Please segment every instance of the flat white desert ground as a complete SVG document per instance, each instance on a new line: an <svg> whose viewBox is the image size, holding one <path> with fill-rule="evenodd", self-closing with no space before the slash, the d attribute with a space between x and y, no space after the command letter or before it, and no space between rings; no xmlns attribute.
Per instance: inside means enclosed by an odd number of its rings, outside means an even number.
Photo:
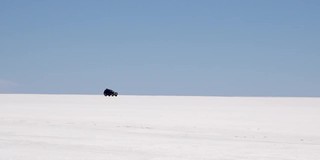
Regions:
<svg viewBox="0 0 320 160"><path fill-rule="evenodd" d="M320 160L320 98L287 98L221 97L136 96L105 97L101 95L36 95L0 94L0 160Z"/></svg>

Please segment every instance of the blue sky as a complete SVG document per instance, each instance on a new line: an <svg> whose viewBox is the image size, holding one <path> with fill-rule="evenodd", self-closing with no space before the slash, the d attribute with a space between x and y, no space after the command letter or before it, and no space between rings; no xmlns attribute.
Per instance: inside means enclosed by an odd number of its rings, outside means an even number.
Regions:
<svg viewBox="0 0 320 160"><path fill-rule="evenodd" d="M246 0L163 0L159 1L141 0L109 0L102 1L66 0L32 0L28 1L0 0L0 93L47 93L70 94L101 94L105 88L111 88L122 94L155 95L197 95L220 96L320 96L320 1L314 0L270 0L266 1Z"/></svg>

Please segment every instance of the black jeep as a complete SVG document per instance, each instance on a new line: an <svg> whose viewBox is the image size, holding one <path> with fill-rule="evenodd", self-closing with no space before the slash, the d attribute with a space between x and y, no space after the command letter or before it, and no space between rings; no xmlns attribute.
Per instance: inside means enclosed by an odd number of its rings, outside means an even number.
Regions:
<svg viewBox="0 0 320 160"><path fill-rule="evenodd" d="M104 94L104 96L117 96L118 94L118 93L110 89L105 89Z"/></svg>

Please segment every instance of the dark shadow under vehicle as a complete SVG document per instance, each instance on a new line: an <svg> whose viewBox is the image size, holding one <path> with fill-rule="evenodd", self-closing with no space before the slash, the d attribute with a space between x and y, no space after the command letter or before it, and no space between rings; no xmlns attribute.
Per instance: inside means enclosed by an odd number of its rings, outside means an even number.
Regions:
<svg viewBox="0 0 320 160"><path fill-rule="evenodd" d="M105 89L104 94L104 96L118 96L118 93L110 89Z"/></svg>

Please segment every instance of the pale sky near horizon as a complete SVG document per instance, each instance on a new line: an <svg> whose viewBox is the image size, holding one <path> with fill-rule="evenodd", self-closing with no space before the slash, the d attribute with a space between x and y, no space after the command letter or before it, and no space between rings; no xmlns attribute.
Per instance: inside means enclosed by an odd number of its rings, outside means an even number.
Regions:
<svg viewBox="0 0 320 160"><path fill-rule="evenodd" d="M163 0L159 1L141 0L107 0L103 1L67 0L32 0L28 1L16 0L0 0L0 93L46 93L69 94L101 94L105 88L112 88L121 94L170 95L248 96L320 96L320 1L314 0L270 0L266 1L246 0Z"/></svg>

